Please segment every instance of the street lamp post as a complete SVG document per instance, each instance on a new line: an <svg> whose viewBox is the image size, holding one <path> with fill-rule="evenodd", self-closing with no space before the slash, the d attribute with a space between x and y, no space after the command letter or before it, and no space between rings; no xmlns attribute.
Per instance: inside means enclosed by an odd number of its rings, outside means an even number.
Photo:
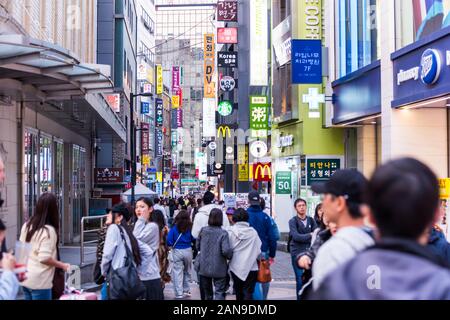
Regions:
<svg viewBox="0 0 450 320"><path fill-rule="evenodd" d="M139 96L148 97L153 97L153 93L146 93L134 94L130 91L130 146L131 168L131 183L132 187L131 198L131 203L133 206L135 199L136 174L137 169L136 168L136 155L135 136L134 113L134 98Z"/></svg>

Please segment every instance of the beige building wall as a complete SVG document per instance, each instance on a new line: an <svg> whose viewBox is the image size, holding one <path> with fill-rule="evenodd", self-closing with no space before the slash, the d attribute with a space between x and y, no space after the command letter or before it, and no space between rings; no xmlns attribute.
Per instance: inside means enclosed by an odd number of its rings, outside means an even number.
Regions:
<svg viewBox="0 0 450 320"><path fill-rule="evenodd" d="M366 177L370 177L374 171L377 165L377 144L376 133L377 127L374 125L365 125L357 128L357 164L358 170L362 172Z"/></svg>
<svg viewBox="0 0 450 320"><path fill-rule="evenodd" d="M96 63L96 47L97 43L96 30L97 4L97 0L0 0L0 2L8 11L25 29L30 36L42 40L61 46L73 52L79 58L81 62L90 63Z"/></svg>
<svg viewBox="0 0 450 320"><path fill-rule="evenodd" d="M448 161L447 144L446 108L434 109L429 108L405 110L396 110L391 108L391 102L393 99L393 85L394 81L393 66L390 55L396 50L395 25L395 6L394 1L381 1L380 28L381 44L382 120L382 157L383 161L404 156L412 156L424 162L432 168L439 177L448 177L447 166Z"/></svg>

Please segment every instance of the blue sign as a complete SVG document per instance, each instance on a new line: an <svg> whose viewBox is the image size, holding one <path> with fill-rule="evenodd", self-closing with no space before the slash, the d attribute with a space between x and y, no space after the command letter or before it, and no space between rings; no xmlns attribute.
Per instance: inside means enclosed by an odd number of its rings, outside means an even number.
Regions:
<svg viewBox="0 0 450 320"><path fill-rule="evenodd" d="M150 168L147 168L147 172L150 173L156 173L156 168L152 167L148 167Z"/></svg>
<svg viewBox="0 0 450 320"><path fill-rule="evenodd" d="M147 102L141 102L141 114L148 114L150 111L150 104Z"/></svg>
<svg viewBox="0 0 450 320"><path fill-rule="evenodd" d="M442 66L441 58L439 52L433 49L427 49L423 54L421 58L421 79L424 84L431 85L435 83L439 78L441 71L441 64Z"/></svg>
<svg viewBox="0 0 450 320"><path fill-rule="evenodd" d="M321 40L292 40L291 52L292 64L292 84L322 84L322 44Z"/></svg>

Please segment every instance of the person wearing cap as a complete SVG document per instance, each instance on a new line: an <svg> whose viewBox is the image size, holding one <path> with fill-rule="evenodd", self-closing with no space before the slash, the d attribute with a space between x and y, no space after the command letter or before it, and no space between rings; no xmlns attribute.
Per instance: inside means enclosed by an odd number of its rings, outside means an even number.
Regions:
<svg viewBox="0 0 450 320"><path fill-rule="evenodd" d="M358 254L354 259L336 269L326 279L315 294L314 299L369 300L450 300L450 273L448 264L430 251L427 247L429 230L438 219L439 213L439 188L437 176L423 163L411 158L403 158L386 163L377 169L370 180L367 194L368 218L377 228L377 240L375 246Z"/></svg>
<svg viewBox="0 0 450 320"><path fill-rule="evenodd" d="M338 231L334 236L320 247L312 267L313 280L313 287L316 291L327 276L339 267L352 259L356 254L375 244L371 230L364 226L364 216L361 209L364 205L364 199L368 183L367 179L358 170L352 170L346 169L336 171L327 182L312 184L312 190L316 193L321 194L323 198L323 209L330 222L336 223Z"/></svg>
<svg viewBox="0 0 450 320"><path fill-rule="evenodd" d="M297 265L297 256L308 249L311 245L312 236L315 229L317 229L317 225L315 221L312 217L307 216L307 202L303 199L299 198L294 203L294 207L297 213L294 217L289 220L289 246L292 264L296 278L296 284L297 300L300 300L299 292L302 286L302 277L304 270Z"/></svg>
<svg viewBox="0 0 450 320"><path fill-rule="evenodd" d="M251 191L248 195L248 199L250 207L247 210L249 217L249 223L257 232L262 243L261 246L262 258L269 259L271 265L273 264L276 253L277 245L277 238L272 218L261 209L261 197L257 191ZM257 287L262 286L262 293L263 301L267 299L270 283L257 283ZM255 290L255 299L259 298L259 290Z"/></svg>
<svg viewBox="0 0 450 320"><path fill-rule="evenodd" d="M210 213L212 209L217 208L221 209L217 205L213 203L215 196L212 192L208 191L204 193L203 201L203 205L198 211L193 222L192 232L192 236L197 239L199 235L202 228L208 226L208 222ZM227 229L230 225L229 221L225 213L223 213L223 227Z"/></svg>

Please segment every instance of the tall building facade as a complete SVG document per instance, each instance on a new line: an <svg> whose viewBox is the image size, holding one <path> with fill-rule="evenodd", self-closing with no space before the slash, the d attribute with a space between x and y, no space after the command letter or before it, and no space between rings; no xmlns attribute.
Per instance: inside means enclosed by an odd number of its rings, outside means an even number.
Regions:
<svg viewBox="0 0 450 320"><path fill-rule="evenodd" d="M0 187L5 203L0 213L0 218L7 223L8 230L7 241L10 246L20 231L20 226L32 216L38 197L47 191L57 195L61 219L60 238L61 243L74 243L80 240L81 217L90 214L92 193L96 177L95 164L97 153L96 142L100 139L125 141L126 133L123 123L109 106L102 94L112 92L111 66L97 64L96 48L97 44L97 1L11 1L1 0L0 6L0 153L6 164L7 177L5 185Z"/></svg>
<svg viewBox="0 0 450 320"><path fill-rule="evenodd" d="M195 148L201 145L201 129L203 90L204 83L203 72L203 61L204 35L215 32L214 18L216 0L204 0L192 1L184 0L177 1L156 1L157 23L157 34L156 47L157 63L162 64L164 79L173 79L174 75L179 74L179 84L182 94L181 106L177 109L172 109L171 137L172 143L171 165L172 169L171 179L178 183L177 190L182 191L190 190L191 185L183 186L182 181L195 179ZM169 86L173 97L173 80Z"/></svg>

